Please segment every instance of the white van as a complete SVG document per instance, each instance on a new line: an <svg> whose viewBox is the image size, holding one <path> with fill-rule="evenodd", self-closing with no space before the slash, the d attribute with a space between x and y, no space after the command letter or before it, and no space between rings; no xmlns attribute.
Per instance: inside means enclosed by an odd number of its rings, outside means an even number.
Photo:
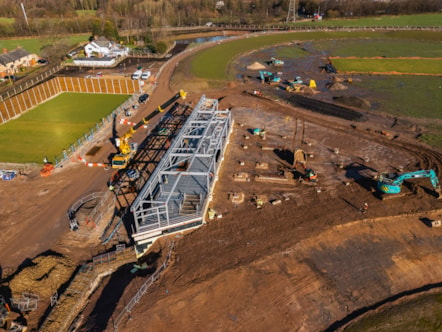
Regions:
<svg viewBox="0 0 442 332"><path fill-rule="evenodd" d="M146 71L142 73L141 78L142 80L146 80L151 76L151 72L150 71Z"/></svg>
<svg viewBox="0 0 442 332"><path fill-rule="evenodd" d="M131 77L133 80L137 80L141 78L142 74L142 71L140 70L138 70L134 72Z"/></svg>

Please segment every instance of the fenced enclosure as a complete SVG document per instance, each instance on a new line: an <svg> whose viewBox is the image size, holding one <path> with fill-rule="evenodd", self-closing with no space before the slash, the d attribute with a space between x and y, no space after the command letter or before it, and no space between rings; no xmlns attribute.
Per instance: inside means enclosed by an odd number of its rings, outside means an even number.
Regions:
<svg viewBox="0 0 442 332"><path fill-rule="evenodd" d="M63 92L72 92L110 94L126 94L130 95L140 92L140 86L138 80L132 80L128 78L121 77L117 78L102 78L64 77L56 77L28 89L19 94L2 101L0 104L0 125L12 119Z"/></svg>

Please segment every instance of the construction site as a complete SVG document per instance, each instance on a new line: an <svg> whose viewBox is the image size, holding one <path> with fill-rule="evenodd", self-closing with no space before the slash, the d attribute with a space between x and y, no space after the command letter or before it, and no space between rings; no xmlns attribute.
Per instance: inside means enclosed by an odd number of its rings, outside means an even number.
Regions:
<svg viewBox="0 0 442 332"><path fill-rule="evenodd" d="M314 98L336 72L334 67L309 73L309 80L288 71L283 61L273 57L263 68L246 57L241 64L243 80L216 90L192 90L191 84L180 86L168 85L181 58L176 56L163 68L157 83L143 88L151 98L129 116L124 112L118 115L118 136L109 139L109 128L105 128L63 165L42 178L39 169L22 167L16 178L0 182L0 199L9 202L0 224L6 239L0 246L2 253L2 324L37 331L249 331L332 331L343 329L358 318L423 293L440 292L442 273L440 267L442 236L442 203L438 176L442 168L442 153L415 140L417 128L405 120L372 113L361 107L325 102L325 97ZM333 83L348 84L348 78L336 76ZM281 73L295 79L283 81ZM151 67L154 77L160 68Z"/></svg>

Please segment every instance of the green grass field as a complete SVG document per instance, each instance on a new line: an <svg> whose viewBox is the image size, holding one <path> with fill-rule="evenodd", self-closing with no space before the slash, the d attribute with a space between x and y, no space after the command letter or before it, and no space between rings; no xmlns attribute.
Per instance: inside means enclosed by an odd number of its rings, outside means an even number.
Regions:
<svg viewBox="0 0 442 332"><path fill-rule="evenodd" d="M228 72L228 64L236 57L251 50L256 50L270 47L274 45L299 41L313 41L321 47L319 41L324 44L323 49L329 49L330 55L343 56L367 56L371 57L375 56L398 57L401 52L402 56L441 57L442 48L439 41L442 40L442 32L422 31L374 32L369 31L335 32L315 31L313 32L303 32L262 35L220 44L214 47L199 52L193 59L190 66L192 74L199 78L210 80L221 80L234 79L236 73ZM396 71L393 67L387 71ZM420 60L416 60L415 64L418 65ZM390 42L393 47L387 47ZM366 70L371 73L374 70ZM213 67L213 63L218 64ZM338 45L339 41L343 43ZM373 41L373 47L370 46Z"/></svg>
<svg viewBox="0 0 442 332"><path fill-rule="evenodd" d="M442 294L432 294L426 295L424 294L420 296L400 305L392 307L380 312L369 314L344 329L345 332L357 332L361 331L368 332L392 332L396 331L419 332L434 332L442 330Z"/></svg>
<svg viewBox="0 0 442 332"><path fill-rule="evenodd" d="M338 68L340 72L350 72L373 73L388 73L392 72L413 74L414 73L433 75L442 75L442 60L438 59L349 59L342 58L338 59L333 59L333 64Z"/></svg>
<svg viewBox="0 0 442 332"><path fill-rule="evenodd" d="M340 19L325 19L321 21L314 22L310 21L300 21L294 24L295 25L321 26L338 27L385 27L389 26L404 27L408 26L411 27L432 27L441 26L442 18L442 14L438 13L432 13L430 14L404 15L400 16L390 16L390 15L374 17L368 17Z"/></svg>
<svg viewBox="0 0 442 332"><path fill-rule="evenodd" d="M63 93L19 117L0 126L0 141L1 161L19 163L42 163L45 156L54 162L54 157L59 155L72 144L76 142L81 136L87 132L126 100L130 96L124 95L116 95L72 93Z"/></svg>
<svg viewBox="0 0 442 332"><path fill-rule="evenodd" d="M355 71L367 74L363 81L353 83L370 91L372 107L377 111L398 116L404 116L425 119L442 119L440 108L442 101L442 49L442 32L424 31L405 31L383 32L360 31L356 32L330 32L316 31L309 32L287 33L252 37L221 44L198 53L192 60L190 64L191 72L195 77L212 82L212 86L217 86L223 81L236 79L236 73L234 67L230 65L236 58L253 50L270 48L274 45L287 43L288 47L278 47L277 56L283 58L300 58L308 56L308 52L303 51L298 47L293 47L293 42L308 43L310 47L329 56L352 57L384 57L380 59L332 59L339 72L348 72ZM435 124L420 138L428 143L436 147L442 146L442 126ZM411 75L371 75L375 72L421 73L427 76ZM399 57L421 57L425 59L393 59Z"/></svg>
<svg viewBox="0 0 442 332"><path fill-rule="evenodd" d="M14 39L0 40L0 49L8 49L6 50L11 51L19 47L23 48L30 53L40 54L42 48L48 45L54 44L55 41L54 38L20 38L18 39ZM82 42L87 42L90 35L78 35L67 37L57 38L57 42L68 45L73 47Z"/></svg>

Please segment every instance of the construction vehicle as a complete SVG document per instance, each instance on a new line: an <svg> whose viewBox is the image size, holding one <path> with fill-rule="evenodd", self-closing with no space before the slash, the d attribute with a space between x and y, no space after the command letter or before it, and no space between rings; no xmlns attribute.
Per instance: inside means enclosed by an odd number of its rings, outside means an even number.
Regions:
<svg viewBox="0 0 442 332"><path fill-rule="evenodd" d="M298 76L294 79L296 80L289 80L286 89L286 91L293 92L300 92L304 83L302 80L303 79L299 76Z"/></svg>
<svg viewBox="0 0 442 332"><path fill-rule="evenodd" d="M321 69L321 71L325 71L327 73L337 74L337 70L334 66L330 60L329 59L325 65L320 67Z"/></svg>
<svg viewBox="0 0 442 332"><path fill-rule="evenodd" d="M303 180L310 182L316 182L317 180L317 174L314 170L310 168L306 168L303 176Z"/></svg>
<svg viewBox="0 0 442 332"><path fill-rule="evenodd" d="M254 203L257 209L261 209L264 205L264 199L262 197L255 195L254 195L252 199L252 200Z"/></svg>
<svg viewBox="0 0 442 332"><path fill-rule="evenodd" d="M282 72L278 72L274 73L265 71L259 71L261 82L262 83L267 83L271 85L276 85L280 83L281 79Z"/></svg>
<svg viewBox="0 0 442 332"><path fill-rule="evenodd" d="M55 165L54 167L53 163L46 161L43 166L43 167L40 171L40 175L43 177L47 177L51 175L54 171L55 169Z"/></svg>
<svg viewBox="0 0 442 332"><path fill-rule="evenodd" d="M284 61L276 58L275 57L271 57L271 64L274 66L282 66L284 65Z"/></svg>
<svg viewBox="0 0 442 332"><path fill-rule="evenodd" d="M266 138L266 130L264 129L259 128L255 128L254 130L253 128L253 135L256 136L260 136L264 141Z"/></svg>
<svg viewBox="0 0 442 332"><path fill-rule="evenodd" d="M403 181L410 179L421 178L430 178L431 183L436 193L438 198L440 198L441 190L438 178L434 170L430 169L431 170L421 170L399 174L397 173L388 174L390 173L383 173L379 176L378 180L377 185L378 190L383 194L400 194Z"/></svg>
<svg viewBox="0 0 442 332"><path fill-rule="evenodd" d="M290 80L289 83L291 85L300 84L304 84L304 83L301 77L300 76L296 76L295 79L296 80Z"/></svg>
<svg viewBox="0 0 442 332"><path fill-rule="evenodd" d="M208 211L208 219L210 220L214 220L216 217L217 213L215 209L211 208L209 208Z"/></svg>
<svg viewBox="0 0 442 332"><path fill-rule="evenodd" d="M27 331L27 327L23 325L18 322L20 315L19 313L11 311L9 305L5 302L4 297L0 294L0 331L8 331L25 332Z"/></svg>
<svg viewBox="0 0 442 332"><path fill-rule="evenodd" d="M111 164L112 168L119 169L123 169L127 167L130 161L136 153L138 148L137 143L129 141L140 126L146 125L150 120L160 113L164 112L165 109L176 101L180 98L185 99L187 94L187 93L181 90L171 98L161 105L156 108L153 112L134 125L122 136L116 140L118 144L119 153L115 155L112 159Z"/></svg>

